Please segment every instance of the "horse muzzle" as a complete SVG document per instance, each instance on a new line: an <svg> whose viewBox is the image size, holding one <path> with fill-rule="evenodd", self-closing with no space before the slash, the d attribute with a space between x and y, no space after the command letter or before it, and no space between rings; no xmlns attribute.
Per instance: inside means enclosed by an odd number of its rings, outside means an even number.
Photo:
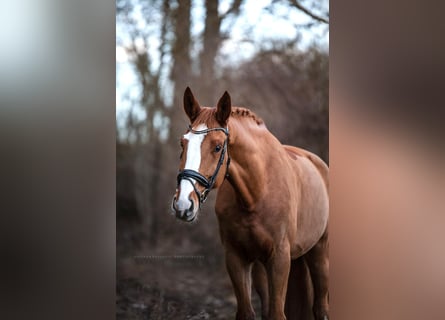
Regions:
<svg viewBox="0 0 445 320"><path fill-rule="evenodd" d="M187 222L191 222L195 220L197 216L198 206L195 205L193 200L189 199L188 203L183 201L178 201L176 197L177 196L175 196L172 201L172 211L173 211L176 218Z"/></svg>

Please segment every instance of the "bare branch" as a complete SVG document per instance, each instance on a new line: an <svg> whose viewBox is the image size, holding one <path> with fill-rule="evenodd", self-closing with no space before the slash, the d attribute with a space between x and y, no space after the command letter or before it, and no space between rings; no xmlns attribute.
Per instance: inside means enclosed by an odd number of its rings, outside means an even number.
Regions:
<svg viewBox="0 0 445 320"><path fill-rule="evenodd" d="M231 7L224 13L219 17L220 21L224 20L227 16L233 13L237 14L239 13L242 2L242 0L233 0Z"/></svg>
<svg viewBox="0 0 445 320"><path fill-rule="evenodd" d="M161 32L160 37L161 43L159 47L160 61L158 69L157 76L160 77L160 75L164 67L164 56L166 55L167 51L167 30L171 12L170 8L170 4L168 0L164 0L163 2L162 9L162 21Z"/></svg>
<svg viewBox="0 0 445 320"><path fill-rule="evenodd" d="M292 5L306 14L315 20L327 24L329 24L329 21L326 19L320 16L315 14L308 9L301 5L298 0L289 0L291 4Z"/></svg>

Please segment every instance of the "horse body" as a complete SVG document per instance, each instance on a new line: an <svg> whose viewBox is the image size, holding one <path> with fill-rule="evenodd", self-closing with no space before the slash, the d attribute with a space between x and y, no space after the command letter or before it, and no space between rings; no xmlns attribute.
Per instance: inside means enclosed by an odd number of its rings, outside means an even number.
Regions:
<svg viewBox="0 0 445 320"><path fill-rule="evenodd" d="M295 147L283 145L263 126L248 134L242 131L243 138L234 137L235 142L230 150L231 162L228 177L218 190L215 209L221 229L223 242L230 235L238 237L243 234L244 241L238 241L240 246L243 242L247 252L251 252L251 246L258 242L258 247L264 247L264 251L269 251L273 244L288 240L292 259L296 259L311 249L320 238L326 229L328 217L327 178L327 166L315 155L307 151ZM237 135L236 130L230 130L234 121L243 121L233 117L229 123L229 130L232 135ZM237 147L243 151L238 156Z"/></svg>
<svg viewBox="0 0 445 320"><path fill-rule="evenodd" d="M290 258L297 259L314 247L326 230L328 220L327 167L316 155L299 148L284 146L275 139L266 128L260 128L248 134L242 131L243 138L234 137L234 142L231 148L231 164L228 177L219 189L215 209L220 227L221 239L226 249L234 252L245 260L246 265L257 260L266 265L271 258L285 261ZM244 121L233 117L229 123L229 131L236 136L236 130L231 130L234 121ZM285 301L281 299L279 302L280 310ZM280 272L287 273L287 266ZM248 310L243 313L249 314L252 310ZM243 150L238 154L237 149Z"/></svg>
<svg viewBox="0 0 445 320"><path fill-rule="evenodd" d="M184 99L184 107L194 126L204 123L209 128L225 125L229 133L228 152L231 159L229 167L226 159L227 166L226 179L221 173L216 180L214 188L219 188L215 208L219 225L220 235L225 251L226 264L238 302L237 319L254 319L254 313L251 302L251 291L252 281L261 298L263 319L280 320L286 319L285 306L289 275L291 271L291 260L303 257L309 269L314 291L314 315L316 319L327 319L328 308L327 297L328 268L327 245L328 203L328 168L321 159L306 150L281 144L267 129L264 124L247 109L232 107L228 95L220 99L217 108L198 108L196 100L186 91ZM198 192L190 194L191 208L197 208L195 202L199 201ZM222 134L214 132L213 141L221 142ZM199 171L206 171L205 165L201 163ZM288 320L294 319L295 315L288 315ZM181 195L178 189L176 199Z"/></svg>

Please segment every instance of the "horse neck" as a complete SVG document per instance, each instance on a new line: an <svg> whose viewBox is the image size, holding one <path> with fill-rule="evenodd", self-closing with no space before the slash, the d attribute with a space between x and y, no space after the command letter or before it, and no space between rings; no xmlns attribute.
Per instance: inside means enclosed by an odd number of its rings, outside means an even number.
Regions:
<svg viewBox="0 0 445 320"><path fill-rule="evenodd" d="M281 157L280 154L284 152L281 143L268 131L264 125L253 125L243 126L239 120L229 128L232 141L229 146L229 150L231 161L228 179L236 191L238 198L242 201L243 205L247 210L254 209L256 204L264 198L265 188L266 183L270 174L275 174L271 169Z"/></svg>

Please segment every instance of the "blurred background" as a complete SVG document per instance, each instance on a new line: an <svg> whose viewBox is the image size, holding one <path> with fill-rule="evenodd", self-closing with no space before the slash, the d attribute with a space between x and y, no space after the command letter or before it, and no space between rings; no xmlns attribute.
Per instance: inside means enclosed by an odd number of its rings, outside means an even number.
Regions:
<svg viewBox="0 0 445 320"><path fill-rule="evenodd" d="M198 222L190 225L179 222L170 213L170 201L176 186L176 175L179 163L179 137L187 129L188 121L182 109L182 96L186 87L190 86L201 105L214 106L224 91L229 91L234 105L249 108L262 118L271 132L283 143L305 148L317 154L328 162L328 80L329 14L328 1L266 0L262 1L244 0L215 1L117 0L116 5L116 133L117 279L117 316L123 318L140 317L152 319L224 319L232 317L235 311L235 300L224 265L216 218L213 211L215 191L203 207Z"/></svg>

